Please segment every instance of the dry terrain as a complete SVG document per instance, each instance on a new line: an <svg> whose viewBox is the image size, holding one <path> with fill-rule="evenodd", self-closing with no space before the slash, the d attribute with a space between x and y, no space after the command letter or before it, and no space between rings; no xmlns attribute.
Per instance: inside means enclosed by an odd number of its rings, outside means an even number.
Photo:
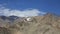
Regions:
<svg viewBox="0 0 60 34"><path fill-rule="evenodd" d="M0 17L0 34L60 34L60 17L49 13L43 16L28 17L31 18L30 21L25 20L28 18L26 17L20 17L15 19L15 17L13 21L11 21L11 17L9 20L9 17L4 17L4 16ZM3 17L4 19L1 18Z"/></svg>

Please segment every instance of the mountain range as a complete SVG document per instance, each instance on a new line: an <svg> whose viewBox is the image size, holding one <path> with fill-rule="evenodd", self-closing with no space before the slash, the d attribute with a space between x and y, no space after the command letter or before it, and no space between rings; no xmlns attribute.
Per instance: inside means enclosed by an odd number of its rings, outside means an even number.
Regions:
<svg viewBox="0 0 60 34"><path fill-rule="evenodd" d="M40 16L28 17L24 17L12 16L14 15L11 16L7 16L9 17L5 16L0 16L0 34L60 34L60 16L59 16L49 13L45 14L44 16ZM26 19L31 18L28 20ZM29 20L30 20L30 21L29 22Z"/></svg>

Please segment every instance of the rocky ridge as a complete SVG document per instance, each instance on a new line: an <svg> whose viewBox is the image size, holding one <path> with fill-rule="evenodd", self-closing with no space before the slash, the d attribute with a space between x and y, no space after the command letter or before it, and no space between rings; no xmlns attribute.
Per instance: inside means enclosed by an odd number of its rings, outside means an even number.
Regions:
<svg viewBox="0 0 60 34"><path fill-rule="evenodd" d="M18 17L18 18L15 18L13 17L12 19L14 18L14 21L13 22L9 20L9 19L11 19L11 17L7 17L7 18L5 17L6 19L4 20L0 17L0 27L2 27L0 28L0 34L1 32L5 32L6 31L6 33L8 33L8 34L60 34L60 17L57 16L49 13L47 13L46 15L43 16L35 16L35 17ZM29 19L30 21L27 20L27 18L31 18L31 19ZM5 33L2 33L2 34L5 34ZM8 30L6 30L7 28ZM16 17L16 16L15 16ZM8 19L7 19L8 18ZM2 28L2 29L1 29ZM5 29L5 30L4 29ZM4 30L4 31L3 30ZM8 32L9 31L9 32Z"/></svg>

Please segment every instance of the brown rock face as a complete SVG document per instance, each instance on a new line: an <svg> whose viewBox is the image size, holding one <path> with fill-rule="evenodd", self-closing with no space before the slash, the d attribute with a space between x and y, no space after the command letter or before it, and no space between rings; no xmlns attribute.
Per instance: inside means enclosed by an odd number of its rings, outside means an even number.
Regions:
<svg viewBox="0 0 60 34"><path fill-rule="evenodd" d="M11 34L10 30L4 27L0 27L0 34Z"/></svg>
<svg viewBox="0 0 60 34"><path fill-rule="evenodd" d="M49 14L43 15L45 16L41 16L29 17L30 19L31 17L31 21L24 20L27 19L25 17L17 19L13 22L12 21L13 24L11 26L10 21L6 20L6 21L3 21L0 17L0 23L5 25L3 27L3 25L1 26L0 27L0 34L60 34L60 17L54 15L47 13ZM5 24L3 23L5 22Z"/></svg>

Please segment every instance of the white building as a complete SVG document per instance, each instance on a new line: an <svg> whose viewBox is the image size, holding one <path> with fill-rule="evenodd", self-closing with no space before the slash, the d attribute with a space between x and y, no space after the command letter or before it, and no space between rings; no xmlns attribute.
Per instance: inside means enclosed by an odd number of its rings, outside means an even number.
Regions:
<svg viewBox="0 0 60 34"><path fill-rule="evenodd" d="M30 21L31 21L31 18L28 18L25 20Z"/></svg>
<svg viewBox="0 0 60 34"><path fill-rule="evenodd" d="M32 18L28 17L26 17L25 21L32 21Z"/></svg>

